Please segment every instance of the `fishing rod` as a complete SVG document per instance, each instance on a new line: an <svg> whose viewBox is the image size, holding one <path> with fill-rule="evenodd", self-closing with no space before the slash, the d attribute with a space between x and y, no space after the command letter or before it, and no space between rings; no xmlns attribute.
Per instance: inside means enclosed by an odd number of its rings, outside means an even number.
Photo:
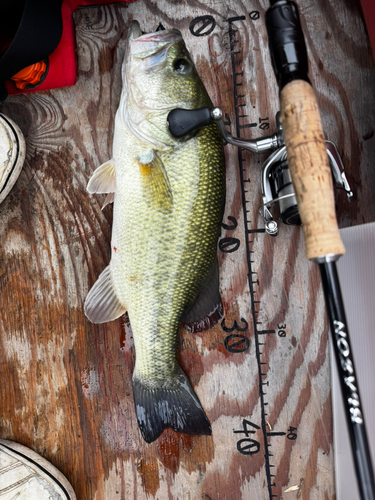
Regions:
<svg viewBox="0 0 375 500"><path fill-rule="evenodd" d="M361 500L375 500L375 481L364 417L345 312L336 266L336 262L345 252L340 236L336 218L333 193L333 184L346 190L349 200L354 195L347 179L335 145L325 140L316 98L308 77L308 64L307 51L296 4L288 0L270 0L270 7L266 14L266 24L273 67L280 91L280 114L277 118L277 131L272 135L250 141L231 137L225 128L220 109L174 110L167 116L171 135L182 137L201 127L216 122L223 137L229 143L256 153L273 152L262 168L262 185L263 203L261 210L266 232L274 237L279 229L268 208L279 202L282 221L293 226L302 224L307 258L317 263L320 271L342 394L360 496Z"/></svg>
<svg viewBox="0 0 375 500"><path fill-rule="evenodd" d="M317 101L308 78L308 60L305 42L296 5L288 0L271 0L269 9L266 14L266 24L273 67L280 90L280 119L282 123L289 168L293 183L304 234L307 258L317 263L319 266L340 382L357 479L361 500L375 500L375 481L364 417L345 312L336 265L336 261L344 254L345 250L340 237L336 218L331 175Z"/></svg>

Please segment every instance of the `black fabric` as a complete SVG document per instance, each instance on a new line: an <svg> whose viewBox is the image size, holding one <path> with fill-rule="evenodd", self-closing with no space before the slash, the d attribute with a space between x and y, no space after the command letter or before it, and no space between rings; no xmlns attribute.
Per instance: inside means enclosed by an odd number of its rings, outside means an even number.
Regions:
<svg viewBox="0 0 375 500"><path fill-rule="evenodd" d="M0 99L4 100L7 95L5 81L18 72L30 65L38 62L46 58L55 50L59 43L62 35L63 25L61 10L62 0L26 0L20 22L15 35L9 47L5 50L0 59Z"/></svg>

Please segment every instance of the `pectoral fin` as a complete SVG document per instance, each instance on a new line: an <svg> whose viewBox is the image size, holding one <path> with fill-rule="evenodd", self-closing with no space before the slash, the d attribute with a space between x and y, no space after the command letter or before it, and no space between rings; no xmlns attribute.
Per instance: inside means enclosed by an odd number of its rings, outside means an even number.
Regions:
<svg viewBox="0 0 375 500"><path fill-rule="evenodd" d="M140 156L137 162L142 183L145 197L149 199L152 204L155 208L163 211L170 209L173 201L172 193L167 174L163 162L154 150L149 150L151 151L144 156Z"/></svg>
<svg viewBox="0 0 375 500"><path fill-rule="evenodd" d="M210 271L202 287L195 300L185 312L182 318L182 322L187 330L194 333L204 331L214 326L223 317L223 308L219 291L219 276L218 261L216 257Z"/></svg>
<svg viewBox="0 0 375 500"><path fill-rule="evenodd" d="M101 274L96 282L88 294L85 302L84 309L85 314L91 322L98 324L111 321L119 317L124 314L126 310L126 306L120 302L114 289L110 271L110 266L107 266Z"/></svg>
<svg viewBox="0 0 375 500"><path fill-rule="evenodd" d="M95 170L87 185L87 191L90 193L114 193L116 190L116 183L115 166L113 160L110 160L99 167Z"/></svg>

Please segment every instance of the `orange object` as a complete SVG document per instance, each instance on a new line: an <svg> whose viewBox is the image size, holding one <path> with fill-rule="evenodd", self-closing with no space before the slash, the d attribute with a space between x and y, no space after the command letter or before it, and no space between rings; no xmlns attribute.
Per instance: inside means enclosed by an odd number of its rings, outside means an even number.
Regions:
<svg viewBox="0 0 375 500"><path fill-rule="evenodd" d="M17 88L22 90L29 85L35 85L40 82L41 78L46 72L47 67L46 62L42 61L31 65L23 69L10 78L14 81Z"/></svg>

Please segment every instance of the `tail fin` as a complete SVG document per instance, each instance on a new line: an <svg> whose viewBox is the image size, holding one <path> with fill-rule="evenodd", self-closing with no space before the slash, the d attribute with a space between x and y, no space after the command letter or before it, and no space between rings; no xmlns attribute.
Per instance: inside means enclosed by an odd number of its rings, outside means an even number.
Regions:
<svg viewBox="0 0 375 500"><path fill-rule="evenodd" d="M139 427L145 442L150 443L157 439L163 430L170 427L175 431L191 435L211 435L211 426L202 408L197 396L193 390L186 376L180 368L180 373L173 378L161 381L152 379L142 380L142 378L135 376L133 379L133 391L136 413Z"/></svg>

